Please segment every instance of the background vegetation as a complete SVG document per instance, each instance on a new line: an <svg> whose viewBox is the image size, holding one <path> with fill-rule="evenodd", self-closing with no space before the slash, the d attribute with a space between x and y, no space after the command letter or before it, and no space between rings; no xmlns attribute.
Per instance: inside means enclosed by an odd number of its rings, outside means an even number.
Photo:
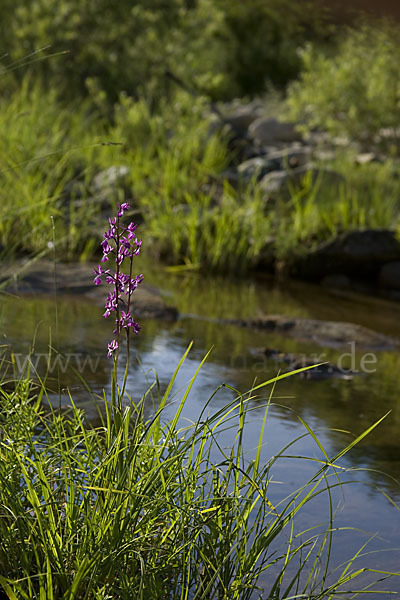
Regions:
<svg viewBox="0 0 400 600"><path fill-rule="evenodd" d="M222 270L253 269L275 261L289 262L296 254L339 232L360 227L399 227L399 211L397 169L399 107L400 103L398 27L386 22L334 30L316 2L296 3L291 0L252 0L246 3L202 0L91 2L36 0L28 5L18 0L1 4L0 153L0 243L3 254L27 253L31 255L50 251L52 231L49 215L56 216L58 248L66 258L89 258L98 242L99 218L119 198L133 199L154 255L173 263ZM224 111L223 102L240 96L244 105L256 94L264 104L264 114L271 115L271 93L275 99L274 115L295 120L305 136L326 131L334 143L337 136L347 139L346 152L335 147L329 166L343 176L343 184L334 190L326 182L306 177L290 191L290 198L269 201L255 180L232 186L226 176L227 169L241 161L230 131L215 126L215 111ZM357 152L376 148L383 160L354 168ZM111 185L100 184L97 175L110 167L121 170Z"/></svg>

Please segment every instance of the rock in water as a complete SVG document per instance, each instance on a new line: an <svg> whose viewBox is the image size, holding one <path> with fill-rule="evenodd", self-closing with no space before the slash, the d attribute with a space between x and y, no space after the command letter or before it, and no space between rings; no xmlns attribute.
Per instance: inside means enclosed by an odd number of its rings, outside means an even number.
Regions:
<svg viewBox="0 0 400 600"><path fill-rule="evenodd" d="M302 257L293 265L292 274L299 276L304 279L319 280L326 276L339 273L360 279L367 278L371 281L377 277L382 266L387 262L400 261L400 243L397 239L394 231L383 229L366 229L346 232L329 241L322 243L314 250Z"/></svg>
<svg viewBox="0 0 400 600"><path fill-rule="evenodd" d="M325 321L312 319L292 318L280 315L272 315L259 318L237 319L227 319L222 322L244 327L248 327L265 330L279 335L292 337L308 342L314 342L320 346L336 348L345 347L352 343L357 347L378 350L392 350L399 346L400 340L374 331L360 325L345 322Z"/></svg>

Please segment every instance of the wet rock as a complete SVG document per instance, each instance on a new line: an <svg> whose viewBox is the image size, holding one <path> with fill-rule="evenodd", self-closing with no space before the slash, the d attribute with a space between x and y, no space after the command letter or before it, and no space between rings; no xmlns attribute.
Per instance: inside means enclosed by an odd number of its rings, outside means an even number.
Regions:
<svg viewBox="0 0 400 600"><path fill-rule="evenodd" d="M382 287L393 290L400 290L400 261L395 261L384 264L381 269L379 275L379 283Z"/></svg>
<svg viewBox="0 0 400 600"><path fill-rule="evenodd" d="M292 274L311 280L320 280L325 276L339 273L358 279L368 278L370 282L376 279L382 266L386 263L394 261L400 261L400 244L393 231L382 229L370 229L345 232L332 240L323 243L313 251L300 258L292 268Z"/></svg>
<svg viewBox="0 0 400 600"><path fill-rule="evenodd" d="M6 291L19 295L44 295L48 297L54 296L56 289L58 295L77 295L89 299L100 306L104 306L108 286L103 285L97 286L93 283L93 264L81 264L57 263L55 272L54 265L51 261L37 261L33 263L15 263L7 269L3 267L3 276L0 282L6 284ZM152 318L170 321L177 320L178 312L175 308L166 305L157 289L143 283L135 290L133 298L135 316L139 317Z"/></svg>
<svg viewBox="0 0 400 600"><path fill-rule="evenodd" d="M315 381L330 379L338 379L350 380L359 373L341 366L336 365L328 361L326 362L317 356L312 356L300 355L292 353L284 353L278 349L266 347L267 348L258 348L251 351L252 356L258 360L265 360L265 366L272 366L287 365L289 372L296 370L307 368L308 369L298 374L302 378Z"/></svg>
<svg viewBox="0 0 400 600"><path fill-rule="evenodd" d="M300 188L306 182L314 186L318 182L322 185L332 188L338 188L345 183L345 178L334 170L318 168L312 165L306 165L290 170L272 172L264 176L260 183L261 188L267 195L275 197L278 196L290 197L291 191L296 188Z"/></svg>
<svg viewBox="0 0 400 600"><path fill-rule="evenodd" d="M239 326L258 329L284 336L288 336L308 342L314 342L320 346L336 348L345 347L354 342L356 348L366 348L378 350L388 350L396 348L400 343L397 339L378 333L359 325L345 322L325 321L310 319L292 318L280 315L272 315L259 318L235 319L224 320L223 322Z"/></svg>
<svg viewBox="0 0 400 600"><path fill-rule="evenodd" d="M290 143L301 139L301 135L296 130L296 124L288 122L282 122L275 118L260 117L252 122L248 131L250 136L258 145L262 146L274 144L276 142L281 142Z"/></svg>

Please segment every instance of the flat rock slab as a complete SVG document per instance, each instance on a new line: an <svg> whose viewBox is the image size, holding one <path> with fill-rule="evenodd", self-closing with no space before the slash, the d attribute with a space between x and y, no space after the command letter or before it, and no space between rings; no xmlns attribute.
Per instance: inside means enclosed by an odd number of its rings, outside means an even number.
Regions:
<svg viewBox="0 0 400 600"><path fill-rule="evenodd" d="M8 292L20 295L42 295L54 297L56 289L58 296L71 295L87 298L99 305L104 305L107 293L110 287L104 284L96 286L93 281L94 276L93 272L94 264L57 263L55 269L52 261L39 261L28 263L20 261L8 266L2 265L2 276L0 282L0 286ZM142 283L134 293L133 298L135 316L172 321L177 319L178 315L177 309L166 305L157 289Z"/></svg>
<svg viewBox="0 0 400 600"><path fill-rule="evenodd" d="M393 350L400 344L400 340L376 332L360 325L345 322L327 321L287 317L279 315L272 315L259 318L237 319L231 319L223 320L223 323L264 330L270 332L299 339L308 342L313 342L321 346L335 348L348 347L349 343L354 343L356 348L365 348L373 350Z"/></svg>

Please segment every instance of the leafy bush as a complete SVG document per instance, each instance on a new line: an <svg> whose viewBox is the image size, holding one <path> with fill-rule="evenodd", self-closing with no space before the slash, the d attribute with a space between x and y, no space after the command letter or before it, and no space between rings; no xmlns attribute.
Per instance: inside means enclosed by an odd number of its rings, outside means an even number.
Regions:
<svg viewBox="0 0 400 600"><path fill-rule="evenodd" d="M14 71L18 79L26 73L26 68L45 79L63 95L73 99L92 93L103 93L110 107L122 91L135 98L144 95L156 102L163 97L170 97L177 87L167 75L170 70L191 87L217 100L264 91L267 81L282 86L297 73L300 65L297 50L309 33L317 31L314 15L318 13L316 1L310 0L300 6L293 0L273 0L252 0L246 3L208 0L145 0L112 2L105 0L83 3L78 0L33 0L29 4L16 0L12 8L0 9L2 38L0 52L4 64L13 64L19 60L25 67Z"/></svg>
<svg viewBox="0 0 400 600"><path fill-rule="evenodd" d="M315 2L309 1L298 3L291 0L248 0L244 2L232 2L228 0L216 0L223 13L231 50L229 56L229 72L239 95L250 95L260 93L269 84L280 87L298 75L301 65L298 49L304 42L306 35L316 35L319 30L319 21L320 9Z"/></svg>
<svg viewBox="0 0 400 600"><path fill-rule="evenodd" d="M288 100L291 117L304 123L304 128L309 130L315 127L329 132L334 135L344 135L369 145L380 132L382 128L389 128L390 137L380 140L387 149L395 140L398 145L398 129L400 121L400 52L399 29L392 25L382 24L378 27L365 25L358 29L349 29L344 37L340 39L335 50L328 54L323 54L314 47L309 46L302 52L303 68L299 81L294 82L290 87Z"/></svg>
<svg viewBox="0 0 400 600"><path fill-rule="evenodd" d="M39 59L49 55L59 55L43 60L35 60L30 68L38 76L43 76L65 96L75 98L87 94L88 90L103 90L109 102L115 101L122 90L135 97L144 92L149 96L158 99L163 96L168 96L172 85L165 73L169 69L188 79L192 71L205 85L215 86L214 77L218 75L223 51L217 34L220 22L217 11L209 0L201 0L196 8L187 8L185 0L141 0L133 3L127 0L114 3L107 0L83 3L78 0L35 0L27 5L17 0L15 9L9 13L8 21L7 51L13 60L23 58L43 48L48 48Z"/></svg>

